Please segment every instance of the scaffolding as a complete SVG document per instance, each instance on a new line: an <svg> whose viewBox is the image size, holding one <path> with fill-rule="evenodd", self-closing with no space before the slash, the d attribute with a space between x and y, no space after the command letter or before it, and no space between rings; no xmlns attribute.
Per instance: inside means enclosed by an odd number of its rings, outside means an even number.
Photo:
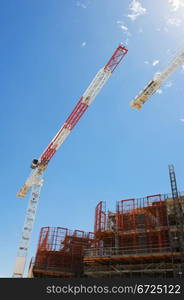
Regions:
<svg viewBox="0 0 184 300"><path fill-rule="evenodd" d="M99 232L103 232L105 230L106 226L106 203L104 201L100 201L97 205L95 211L95 217L94 232L99 233Z"/></svg>
<svg viewBox="0 0 184 300"><path fill-rule="evenodd" d="M148 196L141 198L134 198L117 201L115 211L106 211L106 207L105 202L100 201L96 207L95 212L94 233L77 230L72 231L66 228L58 227L44 227L41 229L37 251L35 259L31 264L33 277L122 277L126 278L143 277L184 277L184 271L183 250L181 244L181 233L183 229L183 221L179 218L183 218L184 204L184 194L178 192L177 201L180 208L180 215L176 214L175 199L172 194L160 194Z"/></svg>
<svg viewBox="0 0 184 300"><path fill-rule="evenodd" d="M35 260L31 262L29 272L34 277L121 277L133 277L184 277L184 193L178 193L174 168L171 164L169 171L172 194L160 194L152 195L140 198L134 198L117 201L116 208L114 212L106 210L106 204L103 200L98 203L95 210L94 233L77 230L72 231L66 228L58 227L44 227L41 229L37 251Z"/></svg>
<svg viewBox="0 0 184 300"><path fill-rule="evenodd" d="M41 229L38 246L36 257L34 262L33 273L34 277L81 277L83 273L83 250L88 248L94 239L94 234L90 232L86 233L84 231L78 230L71 231L66 228L58 227L43 227Z"/></svg>
<svg viewBox="0 0 184 300"><path fill-rule="evenodd" d="M135 198L117 201L116 212L106 212L104 203L100 202L97 206L95 212L95 234L94 247L86 249L84 255L84 271L87 276L94 277L115 277L119 276L126 277L146 276L157 277L171 277L184 276L184 272L183 256L179 238L179 230L176 222L183 222L177 219L174 208L175 206L175 199L170 195L164 195L158 194L136 199ZM184 207L184 197L180 195L178 198L182 212Z"/></svg>

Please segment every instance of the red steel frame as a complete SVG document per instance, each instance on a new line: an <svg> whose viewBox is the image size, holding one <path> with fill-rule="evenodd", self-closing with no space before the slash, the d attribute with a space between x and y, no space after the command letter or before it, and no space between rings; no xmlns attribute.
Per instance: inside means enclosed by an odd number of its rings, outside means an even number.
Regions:
<svg viewBox="0 0 184 300"><path fill-rule="evenodd" d="M83 99L83 97L81 97L81 98L65 122L63 126L63 128L67 128L68 130L72 130L76 124L82 116L88 107L89 106L85 103L81 102ZM54 139L53 140L49 145L46 150L42 155L41 157L41 161L49 161L55 153L56 151L56 149L52 147L54 143L58 137L62 130L62 128L61 128Z"/></svg>
<svg viewBox="0 0 184 300"><path fill-rule="evenodd" d="M151 248L159 248L159 249L168 245L168 230L167 217L166 204L164 200L160 194L148 196L140 199L131 199L123 200L119 201L117 206L116 217L116 229L121 233L121 238L122 248L129 244L133 249L142 247Z"/></svg>
<svg viewBox="0 0 184 300"><path fill-rule="evenodd" d="M35 260L34 269L33 273L40 273L42 269L43 274L54 274L54 272L59 272L60 276L68 277L72 277L78 273L82 272L83 264L82 265L83 252L84 248L87 249L94 239L94 234L91 232L86 233L86 232L79 230L71 231L66 228L58 227L43 227L41 230L39 240L37 252Z"/></svg>
<svg viewBox="0 0 184 300"><path fill-rule="evenodd" d="M108 62L105 66L105 69L110 70L108 71L114 72L115 69L121 61L124 56L125 56L128 51L126 48L120 45L116 50Z"/></svg>
<svg viewBox="0 0 184 300"><path fill-rule="evenodd" d="M106 215L105 202L101 201L101 203L100 201L96 207L95 212L95 218L94 231L95 233L104 232L106 227Z"/></svg>
<svg viewBox="0 0 184 300"><path fill-rule="evenodd" d="M109 266L111 262L123 264L136 264L131 268L136 269L137 264L145 263L149 265L153 263L160 264L164 259L168 266L173 263L175 257L178 264L180 257L180 253L172 252L171 242L169 238L169 226L167 213L172 209L172 199L165 195L157 194L138 199L135 198L117 201L116 213L106 214L105 202L100 201L96 207L95 212L95 233L90 232L86 233L80 230L71 231L66 228L59 227L55 228L45 227L41 229L40 237L33 272L38 273L42 271L43 277L47 274L56 276L56 270L60 274L59 277L76 277L84 272L84 266L94 266L94 271L96 266ZM113 223L109 222L108 218L112 218ZM112 223L114 227L107 227ZM84 255L84 249L87 254L89 255Z"/></svg>
<svg viewBox="0 0 184 300"><path fill-rule="evenodd" d="M82 96L81 98L75 107L70 115L67 119L64 125L64 128L66 128L70 130L72 130L78 121L82 116L88 107L88 105L87 104L82 102L83 98Z"/></svg>
<svg viewBox="0 0 184 300"><path fill-rule="evenodd" d="M168 230L167 211L165 199L162 195L158 194L138 199L133 198L131 199L122 200L118 201L116 211L114 215L115 221L115 226L116 232L119 236L119 247L132 249L145 248L149 249L156 248L160 249L163 247L167 247L169 242ZM101 243L102 247L103 247L105 243L106 247L112 247L115 242L114 232L112 231L111 236L109 231L106 230L107 219L108 217L105 211L105 202L100 201L98 204L95 211L95 222L94 231L96 235L96 239L98 240L98 245L100 245L99 240L100 239L104 241L104 243Z"/></svg>

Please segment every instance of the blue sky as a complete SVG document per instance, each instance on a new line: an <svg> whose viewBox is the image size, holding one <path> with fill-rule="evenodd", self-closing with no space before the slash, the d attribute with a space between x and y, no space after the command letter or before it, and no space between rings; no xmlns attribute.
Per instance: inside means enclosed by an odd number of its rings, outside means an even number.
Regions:
<svg viewBox="0 0 184 300"><path fill-rule="evenodd" d="M0 52L1 144L1 167L0 180L1 184L0 253L0 277L11 277L28 199L18 199L15 194L29 175L31 160L39 156L63 123L97 72L108 60L120 42L124 43L129 51L119 66L51 162L45 174L45 180L28 257L28 263L35 254L40 228L44 226L59 226L88 231L93 231L94 210L97 203L102 200L106 201L109 209L114 211L116 200L138 197L159 193L170 192L170 188L167 165L173 162L175 166L179 189L183 189L184 170L183 166L184 130L184 111L183 92L184 68L178 69L161 88L143 107L142 111L136 111L130 108L129 103L148 82L156 72L164 68L179 48L184 49L183 35L184 31L184 0L178 0L57 0L5 1L1 0L0 5L0 21L1 43Z"/></svg>

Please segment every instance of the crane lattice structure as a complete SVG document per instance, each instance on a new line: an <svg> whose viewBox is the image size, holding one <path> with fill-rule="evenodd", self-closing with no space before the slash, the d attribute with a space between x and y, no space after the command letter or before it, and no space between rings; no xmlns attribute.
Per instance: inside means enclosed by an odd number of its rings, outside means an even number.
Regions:
<svg viewBox="0 0 184 300"><path fill-rule="evenodd" d="M181 198L178 192L176 178L174 167L173 165L169 165L169 172L171 187L173 201L173 205L176 223L178 230L179 237L178 238L180 246L180 247L182 250L183 255L184 253L184 214L181 201Z"/></svg>
<svg viewBox="0 0 184 300"><path fill-rule="evenodd" d="M167 67L161 72L156 73L154 77L140 93L131 101L130 106L135 109L141 109L143 104L153 95L168 78L172 73L184 63L184 51L182 51L179 55L175 57L175 59L171 61Z"/></svg>
<svg viewBox="0 0 184 300"><path fill-rule="evenodd" d="M174 277L178 274L182 274L184 271L184 213L181 198L178 191L177 186L176 177L174 167L173 165L169 165L169 172L171 187L173 203L173 212L174 212L176 228L177 228L176 236L173 236L172 229L171 231L172 226L169 226L170 230L169 234L172 251L178 251L178 249L180 249L181 255L180 264L178 264L178 268L175 271ZM175 259L174 256L173 259Z"/></svg>
<svg viewBox="0 0 184 300"><path fill-rule="evenodd" d="M33 159L31 166L33 170L23 186L17 194L18 197L24 198L30 189L31 189L30 197L27 208L26 215L17 255L13 275L13 277L19 278L23 277L29 245L34 224L37 209L40 196L41 188L43 184L43 174L48 165L49 162L56 152L60 147L69 135L76 124L93 101L102 88L114 71L125 55L128 51L123 45L119 45L110 59L104 67L99 70L95 77L78 102L74 109L45 150L38 159Z"/></svg>

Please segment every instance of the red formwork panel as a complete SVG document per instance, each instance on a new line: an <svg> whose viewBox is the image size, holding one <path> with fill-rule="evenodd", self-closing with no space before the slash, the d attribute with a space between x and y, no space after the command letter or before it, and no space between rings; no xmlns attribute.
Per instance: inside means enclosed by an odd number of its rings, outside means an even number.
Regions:
<svg viewBox="0 0 184 300"><path fill-rule="evenodd" d="M43 227L41 230L40 235L37 252L35 260L34 268L34 272L42 271L42 273L54 272L58 272L61 277L71 277L82 272L83 268L82 258L84 249L88 248L93 241L94 237L93 233L89 232L87 233L83 231L79 230L71 231L66 228L58 227Z"/></svg>
<svg viewBox="0 0 184 300"><path fill-rule="evenodd" d="M105 203L104 201L100 201L97 205L95 211L95 218L94 231L95 233L100 232L101 232L105 231L106 225L106 214Z"/></svg>
<svg viewBox="0 0 184 300"><path fill-rule="evenodd" d="M151 248L161 248L165 246L168 242L168 235L167 212L166 204L161 194L156 194L158 195L153 195L142 198L136 199L133 198L119 201L117 205L116 214L116 228L120 233L120 243L122 247L132 247L133 249L142 247Z"/></svg>

